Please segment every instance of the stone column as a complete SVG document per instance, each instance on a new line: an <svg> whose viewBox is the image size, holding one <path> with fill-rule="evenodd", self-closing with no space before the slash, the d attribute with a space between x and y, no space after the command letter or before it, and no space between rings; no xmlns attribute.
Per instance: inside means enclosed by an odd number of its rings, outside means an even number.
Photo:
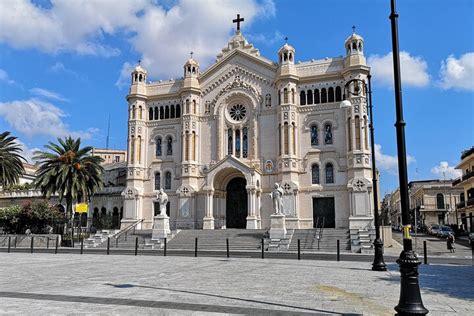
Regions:
<svg viewBox="0 0 474 316"><path fill-rule="evenodd" d="M182 140L182 145L181 143L182 150L181 148L182 152L182 161L186 161L187 160L186 153L186 143L187 139L186 138L186 134L183 132L181 136Z"/></svg>
<svg viewBox="0 0 474 316"><path fill-rule="evenodd" d="M209 189L204 192L206 192L205 205L205 216L203 219L203 229L214 229L213 205L213 194L214 190L210 189Z"/></svg>
<svg viewBox="0 0 474 316"><path fill-rule="evenodd" d="M258 228L257 224L257 220L255 208L256 204L256 189L254 188L249 188L247 189L248 199L248 214L247 219L246 217L247 223L246 228L249 229L256 229Z"/></svg>
<svg viewBox="0 0 474 316"><path fill-rule="evenodd" d="M285 149L284 136L284 124L281 124L280 129L280 143L281 155L282 157L285 153Z"/></svg>
<svg viewBox="0 0 474 316"><path fill-rule="evenodd" d="M288 154L291 155L293 154L293 126L294 125L290 124L288 126Z"/></svg>
<svg viewBox="0 0 474 316"><path fill-rule="evenodd" d="M192 135L191 131L187 134L187 138L188 154L188 160L191 161L193 157L192 154Z"/></svg>

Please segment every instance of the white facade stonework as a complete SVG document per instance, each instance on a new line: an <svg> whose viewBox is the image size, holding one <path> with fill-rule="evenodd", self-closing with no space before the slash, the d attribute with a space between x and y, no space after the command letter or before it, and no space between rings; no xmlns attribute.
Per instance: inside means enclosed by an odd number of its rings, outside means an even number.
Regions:
<svg viewBox="0 0 474 316"><path fill-rule="evenodd" d="M363 38L353 33L345 42L346 56L295 63L295 49L286 43L278 52L278 63L265 58L237 31L219 55L215 63L201 73L198 61L191 58L184 64L184 79L146 83L147 73L140 65L132 72L132 83L127 98L129 109L127 187L124 191L124 214L122 228L142 218L141 229L151 229L154 215L154 200L159 187L164 188L170 199L169 211L171 228L217 229L226 228L269 229L273 210L270 192L277 181L284 190L284 212L288 229L313 228L317 217L325 217L326 225L354 230L371 228L373 223L372 184L365 91L358 97L346 95L352 106L348 108L340 108L344 95L344 83L354 78L365 80L369 71L363 52ZM352 85L350 89L363 89Z"/></svg>

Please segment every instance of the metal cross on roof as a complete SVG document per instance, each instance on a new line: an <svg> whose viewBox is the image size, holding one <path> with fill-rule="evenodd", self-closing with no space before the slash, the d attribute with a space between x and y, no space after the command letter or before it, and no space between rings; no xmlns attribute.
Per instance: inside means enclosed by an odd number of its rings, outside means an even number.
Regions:
<svg viewBox="0 0 474 316"><path fill-rule="evenodd" d="M138 62L139 65L141 65L141 59L139 59Z"/></svg>
<svg viewBox="0 0 474 316"><path fill-rule="evenodd" d="M190 53L191 57L192 60L193 56L194 52L192 50Z"/></svg>
<svg viewBox="0 0 474 316"><path fill-rule="evenodd" d="M284 38L286 45L288 42L288 37L286 37Z"/></svg>
<svg viewBox="0 0 474 316"><path fill-rule="evenodd" d="M235 19L234 18L233 23L237 23L237 31L240 31L240 22L243 22L244 20L244 18L240 18L240 14L237 14L237 19Z"/></svg>
<svg viewBox="0 0 474 316"><path fill-rule="evenodd" d="M354 34L355 32L356 26L354 25L352 26L353 32Z"/></svg>

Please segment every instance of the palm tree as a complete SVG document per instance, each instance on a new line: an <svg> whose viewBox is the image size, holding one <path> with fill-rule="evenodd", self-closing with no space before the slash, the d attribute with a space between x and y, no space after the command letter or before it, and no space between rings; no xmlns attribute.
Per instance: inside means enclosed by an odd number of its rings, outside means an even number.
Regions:
<svg viewBox="0 0 474 316"><path fill-rule="evenodd" d="M80 138L74 139L70 136L63 139L58 138L59 145L51 142L44 146L50 151L36 151L34 157L39 163L39 168L36 173L35 187L40 190L45 197L49 199L52 194L57 193L59 196L60 203L64 198L66 202L66 216L70 220L69 224L71 228L73 224L73 217L72 206L74 201L81 202L89 200L92 195L103 187L102 174L104 170L100 164L104 159L91 155L92 147L88 146L80 149L81 142Z"/></svg>
<svg viewBox="0 0 474 316"><path fill-rule="evenodd" d="M10 136L10 132L7 131L0 134L0 183L3 187L11 185L17 183L19 179L19 176L23 174L24 172L23 162L26 162L26 159L20 154L22 151L21 147L16 141L17 137Z"/></svg>

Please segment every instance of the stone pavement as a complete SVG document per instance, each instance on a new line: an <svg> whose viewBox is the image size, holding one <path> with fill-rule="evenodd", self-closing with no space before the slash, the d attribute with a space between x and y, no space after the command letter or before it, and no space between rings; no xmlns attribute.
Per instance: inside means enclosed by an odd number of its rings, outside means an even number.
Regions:
<svg viewBox="0 0 474 316"><path fill-rule="evenodd" d="M42 315L61 314L170 315L207 315L211 313L267 315L302 315L306 314L337 315L344 314L389 315L394 313L393 307L397 304L399 293L399 275L397 266L390 263L388 272L372 272L368 262L336 262L332 261L234 258L174 257L101 255L0 253L0 314ZM431 315L467 315L474 310L474 267L449 265L421 265L420 278L424 303Z"/></svg>

